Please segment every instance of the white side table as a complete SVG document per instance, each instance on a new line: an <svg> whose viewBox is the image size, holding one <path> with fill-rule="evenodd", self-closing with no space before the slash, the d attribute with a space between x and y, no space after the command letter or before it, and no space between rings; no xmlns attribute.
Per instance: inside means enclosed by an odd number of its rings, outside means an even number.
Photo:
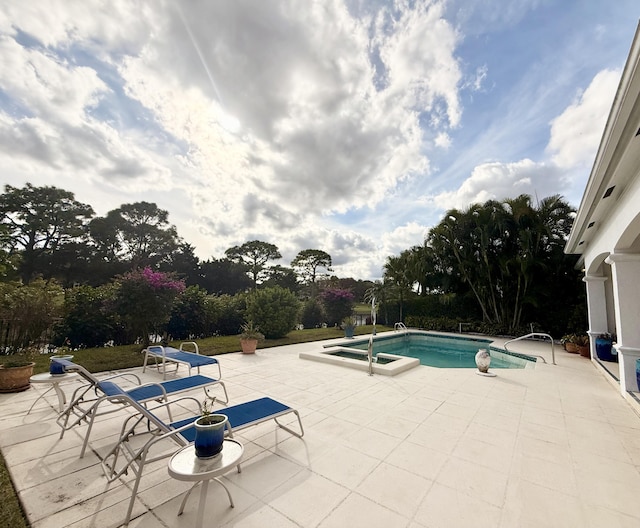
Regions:
<svg viewBox="0 0 640 528"><path fill-rule="evenodd" d="M53 385L49 389L40 395L32 404L27 414L29 414L37 402L48 392L52 389L56 392L58 399L58 406L59 412L62 412L66 403L66 395L59 386L62 383L79 377L77 373L66 373L58 375L53 375L47 372L45 373L36 374L30 377L30 383L38 384L39 383L47 383Z"/></svg>
<svg viewBox="0 0 640 528"><path fill-rule="evenodd" d="M224 488L227 494L232 508L234 504L230 492L223 482L217 477L223 474L240 463L244 450L243 444L233 439L225 439L222 451L217 455L208 459L198 458L195 454L195 446L192 444L181 449L172 456L168 464L168 471L170 476L180 481L195 481L194 485L188 490L181 504L178 515L182 514L187 500L191 492L198 484L202 483L196 524L196 528L201 528L203 524L204 507L208 488L209 480L215 480Z"/></svg>

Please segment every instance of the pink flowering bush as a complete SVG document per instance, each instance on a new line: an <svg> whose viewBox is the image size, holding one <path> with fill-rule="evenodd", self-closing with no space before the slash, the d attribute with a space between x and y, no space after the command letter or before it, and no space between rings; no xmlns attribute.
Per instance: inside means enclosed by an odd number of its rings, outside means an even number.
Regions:
<svg viewBox="0 0 640 528"><path fill-rule="evenodd" d="M328 321L327 321L330 326L340 323L343 319L351 315L354 305L354 295L352 291L347 289L329 287L324 289L320 294L320 298L323 304Z"/></svg>
<svg viewBox="0 0 640 528"><path fill-rule="evenodd" d="M183 281L179 280L175 280L167 273L159 272L155 272L148 267L146 267L142 270L141 275L142 279L147 282L150 287L158 291L163 289L174 290L179 293L182 293L185 289L185 285ZM130 277L135 277L136 271L126 274Z"/></svg>
<svg viewBox="0 0 640 528"><path fill-rule="evenodd" d="M149 342L149 337L151 333L159 334L163 333L169 320L173 303L176 297L185 290L184 282L175 278L173 274L153 271L151 268L147 267L141 270L137 269L123 275L117 279L118 291L116 298L116 310L132 341L139 337L146 346Z"/></svg>

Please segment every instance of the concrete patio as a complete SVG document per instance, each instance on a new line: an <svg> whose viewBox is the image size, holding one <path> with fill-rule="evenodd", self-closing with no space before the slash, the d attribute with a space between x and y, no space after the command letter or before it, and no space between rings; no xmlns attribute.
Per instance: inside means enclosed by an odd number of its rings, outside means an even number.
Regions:
<svg viewBox="0 0 640 528"><path fill-rule="evenodd" d="M219 357L232 405L266 395L299 409L306 432L302 439L291 436L270 421L235 435L245 446L242 474L233 470L223 477L233 496L236 508L231 508L221 486L210 485L204 525L224 527L385 528L551 527L636 528L640 525L640 423L635 405L623 398L604 373L589 360L556 347L556 366L552 365L549 343L519 342L511 350L542 355L548 363L539 362L534 369L496 370L497 378L478 377L473 370L418 367L392 378L299 359L298 352L323 346L318 342L261 350L254 355L230 354ZM68 432L61 441L55 420L57 400L52 390L26 415L28 408L48 386L38 385L23 393L0 396L0 446L33 528L120 527L127 507L132 475L108 486L97 456L112 444L124 414L116 412L101 420L92 436L90 454L79 460L82 430ZM184 493L191 484L169 478L166 459L146 467L130 527L194 527L199 494L191 495L182 516L176 516ZM159 373L146 371L143 379L159 381ZM76 385L71 381L62 387L68 396Z"/></svg>

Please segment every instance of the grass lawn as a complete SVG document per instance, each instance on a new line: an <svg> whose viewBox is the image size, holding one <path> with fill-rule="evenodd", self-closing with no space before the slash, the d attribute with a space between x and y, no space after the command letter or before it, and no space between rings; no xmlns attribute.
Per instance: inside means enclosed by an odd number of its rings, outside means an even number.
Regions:
<svg viewBox="0 0 640 528"><path fill-rule="evenodd" d="M73 361L79 363L92 372L97 372L142 366L144 358L141 345L125 345L113 347L78 350L73 352L74 357ZM15 528L24 528L28 527L2 456L0 456L0 525ZM259 348L265 348L314 341L343 337L345 332L338 328L321 328L292 331L284 337L279 339L267 340L259 344ZM214 355L241 351L238 336L222 336L196 340L201 354ZM49 368L49 355L41 355L35 359L34 373L47 372ZM355 335L359 335L371 333L373 328L370 324L356 327ZM376 331L381 332L388 331L393 329L377 324ZM174 342L170 345L178 347L180 342Z"/></svg>

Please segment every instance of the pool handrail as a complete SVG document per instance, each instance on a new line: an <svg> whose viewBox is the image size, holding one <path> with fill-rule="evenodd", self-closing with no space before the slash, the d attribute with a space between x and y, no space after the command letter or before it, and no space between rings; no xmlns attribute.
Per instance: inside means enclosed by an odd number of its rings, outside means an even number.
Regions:
<svg viewBox="0 0 640 528"><path fill-rule="evenodd" d="M398 331L399 330L407 331L408 330L406 326L403 322L396 322L394 325L394 330Z"/></svg>
<svg viewBox="0 0 640 528"><path fill-rule="evenodd" d="M556 366L555 356L555 352L554 341L551 335L544 333L533 332L528 334L512 339L504 343L503 347L508 353L509 351L507 345L514 342L525 339L533 337L540 337L549 338L551 343L552 364ZM533 356L538 357L543 360L544 363L547 363L543 356L535 355Z"/></svg>

